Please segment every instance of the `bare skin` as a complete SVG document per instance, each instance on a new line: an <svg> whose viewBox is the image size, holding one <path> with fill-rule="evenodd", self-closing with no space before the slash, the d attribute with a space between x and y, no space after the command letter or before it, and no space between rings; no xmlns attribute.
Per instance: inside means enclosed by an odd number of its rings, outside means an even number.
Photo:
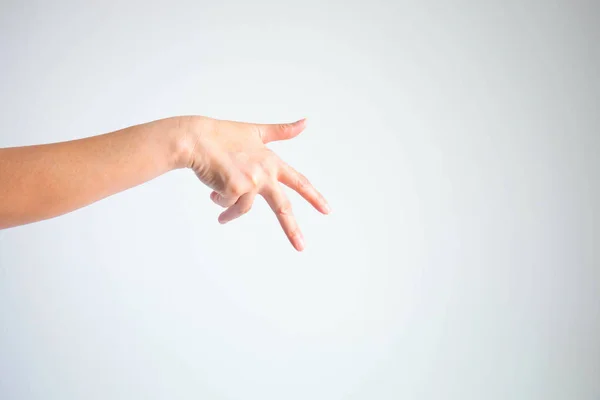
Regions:
<svg viewBox="0 0 600 400"><path fill-rule="evenodd" d="M327 214L330 210L324 198L309 182L306 178L284 162L265 145L271 141L291 139L301 133L305 126L304 119L290 124L254 124L219 120L197 116L186 116L163 119L131 127L111 133L73 141L41 145L0 149L0 229L21 225L59 216L145 182L174 169L191 168L202 182L214 190L210 196L213 202L226 209L219 216L219 223L226 223L241 216L249 211L257 195L263 196L276 215L285 233L296 250L304 250L304 239L292 212L291 205L280 184L286 185L296 191L322 213Z"/></svg>

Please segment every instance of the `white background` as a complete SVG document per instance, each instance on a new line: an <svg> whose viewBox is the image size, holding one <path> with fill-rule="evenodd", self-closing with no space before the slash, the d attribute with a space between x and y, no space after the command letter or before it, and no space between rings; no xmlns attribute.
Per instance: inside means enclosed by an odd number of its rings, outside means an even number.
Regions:
<svg viewBox="0 0 600 400"><path fill-rule="evenodd" d="M0 243L0 399L21 399L579 399L600 399L600 112L599 6L591 1L486 1L238 2L44 2L3 0L0 5L0 146L15 146L80 138L171 115L191 114L258 122L286 122L308 116L308 128L300 138L273 147L284 159L307 175L328 198L335 212L322 217L294 194L293 203L308 244L304 254L294 253L265 202L258 202L249 215L224 227L216 222L219 211L190 171L177 171L63 217L4 231Z"/></svg>

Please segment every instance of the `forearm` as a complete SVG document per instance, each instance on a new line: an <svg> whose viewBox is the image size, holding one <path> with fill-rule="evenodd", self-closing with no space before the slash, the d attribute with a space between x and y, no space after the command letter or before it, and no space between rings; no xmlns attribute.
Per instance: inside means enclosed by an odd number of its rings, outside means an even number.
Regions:
<svg viewBox="0 0 600 400"><path fill-rule="evenodd" d="M182 148L182 138L181 118L176 117L135 126L107 134L74 141L34 146L0 149L0 229L54 217L82 207L101 199L145 182L181 166Z"/></svg>

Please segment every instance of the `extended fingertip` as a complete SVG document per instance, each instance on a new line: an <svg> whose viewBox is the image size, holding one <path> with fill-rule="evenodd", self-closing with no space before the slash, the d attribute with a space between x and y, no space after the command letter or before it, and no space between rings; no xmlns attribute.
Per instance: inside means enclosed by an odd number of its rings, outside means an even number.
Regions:
<svg viewBox="0 0 600 400"><path fill-rule="evenodd" d="M304 250L305 246L304 238L301 236L297 236L294 240L294 246L296 250L300 252Z"/></svg>

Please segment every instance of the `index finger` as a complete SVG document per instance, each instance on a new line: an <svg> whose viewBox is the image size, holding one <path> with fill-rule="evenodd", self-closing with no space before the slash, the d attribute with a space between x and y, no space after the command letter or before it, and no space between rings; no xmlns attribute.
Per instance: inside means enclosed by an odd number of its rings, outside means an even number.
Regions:
<svg viewBox="0 0 600 400"><path fill-rule="evenodd" d="M324 197L316 189L305 176L300 173L290 166L282 162L282 165L279 171L279 181L294 190L310 203L317 210L324 214L329 214L331 210L330 207Z"/></svg>

